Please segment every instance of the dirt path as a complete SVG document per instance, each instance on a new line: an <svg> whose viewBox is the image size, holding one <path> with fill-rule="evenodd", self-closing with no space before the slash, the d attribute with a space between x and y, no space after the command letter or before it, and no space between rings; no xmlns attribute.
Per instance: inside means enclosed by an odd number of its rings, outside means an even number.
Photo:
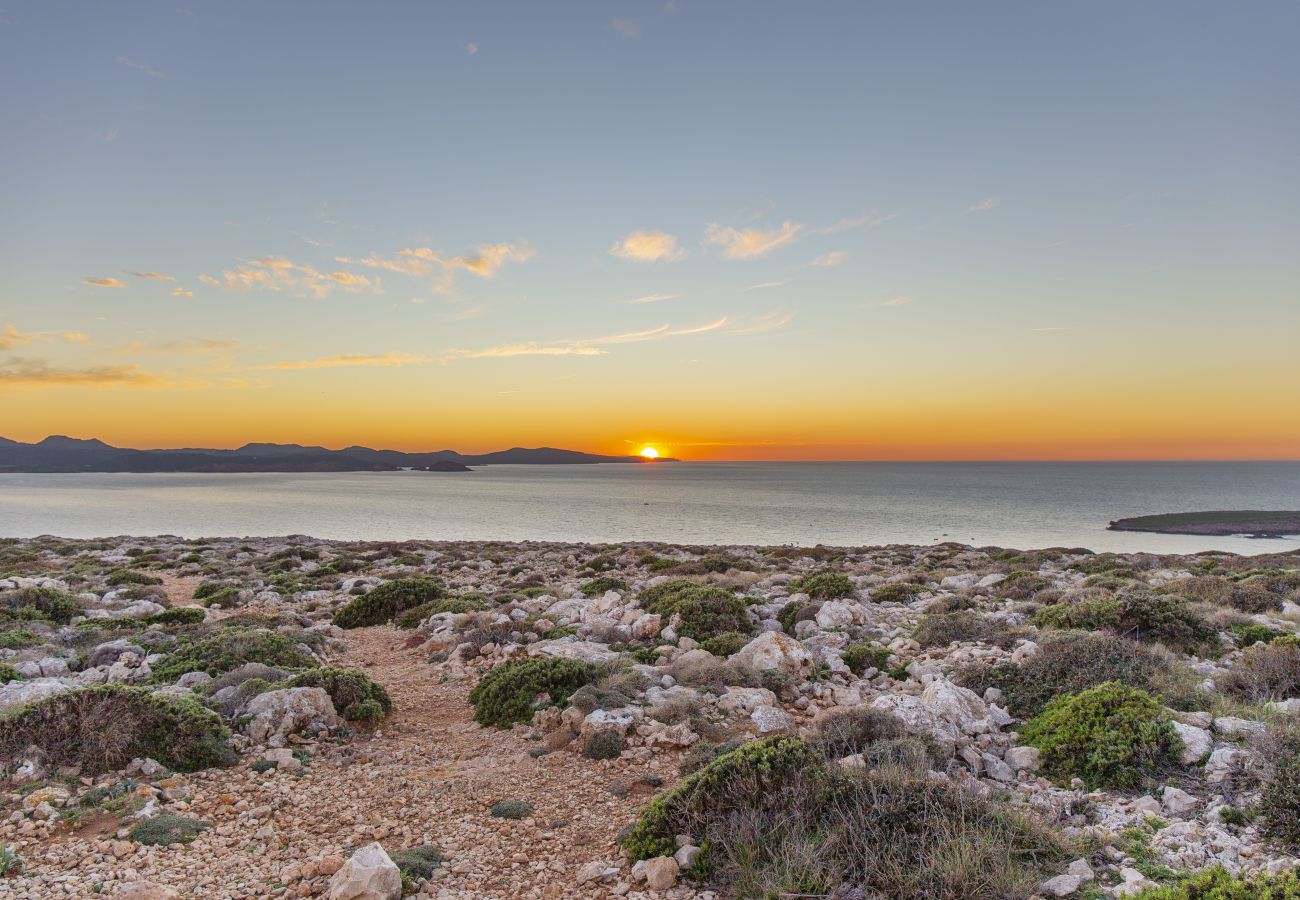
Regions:
<svg viewBox="0 0 1300 900"><path fill-rule="evenodd" d="M671 777L677 759L661 756L645 764L616 761L595 762L566 751L533 758L527 752L539 746L513 734L474 726L465 681L444 681L419 650L403 647L409 634L386 627L350 631L347 650L336 662L364 669L390 691L395 711L378 732L358 735L341 745L321 745L303 774L250 772L248 758L232 769L201 772L187 779L194 791L189 813L211 822L214 827L183 849L151 848L106 837L75 837L40 849L23 848L29 861L24 878L0 882L0 896L105 896L89 891L92 875L107 881L141 878L174 887L186 898L229 898L316 896L324 891L329 877L314 872L315 859L348 855L353 848L377 840L389 851L434 842L447 856L428 891L435 896L477 898L609 897L609 887L576 886L576 871L591 860L618 860L615 834L630 821L644 796L615 797L609 786L622 775ZM533 818L516 821L492 818L488 807L502 799L525 799L534 806Z"/></svg>

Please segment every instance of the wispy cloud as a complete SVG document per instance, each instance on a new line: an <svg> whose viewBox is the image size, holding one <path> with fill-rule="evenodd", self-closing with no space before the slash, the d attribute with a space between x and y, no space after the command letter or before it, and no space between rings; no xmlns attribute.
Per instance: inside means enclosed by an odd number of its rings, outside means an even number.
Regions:
<svg viewBox="0 0 1300 900"><path fill-rule="evenodd" d="M746 321L739 321L733 324L726 330L727 334L737 336L749 336L763 334L778 330L789 324L794 319L794 314L778 308Z"/></svg>
<svg viewBox="0 0 1300 900"><path fill-rule="evenodd" d="M286 258L270 256L247 261L237 269L223 271L219 278L200 274L199 280L211 286L242 291L256 288L278 291L288 291L323 299L338 288L354 293L372 287L372 281L365 276L343 271L323 273L309 265L296 263Z"/></svg>
<svg viewBox="0 0 1300 900"><path fill-rule="evenodd" d="M139 278L147 280L167 282L175 281L175 277L167 274L149 271L134 271L131 274Z"/></svg>
<svg viewBox="0 0 1300 900"><path fill-rule="evenodd" d="M47 342L60 340L72 343L87 343L88 339L85 334L78 332L22 332L10 322L0 332L0 351L12 349L21 346L26 346L36 342Z"/></svg>
<svg viewBox="0 0 1300 900"><path fill-rule="evenodd" d="M115 351L120 354L157 353L216 353L234 351L239 345L238 341L228 339L208 338L191 338L151 343L138 340Z"/></svg>
<svg viewBox="0 0 1300 900"><path fill-rule="evenodd" d="M156 79L164 79L167 77L165 73L143 63L138 62L126 56L119 56L116 60L117 63L131 69Z"/></svg>
<svg viewBox="0 0 1300 900"><path fill-rule="evenodd" d="M190 290L177 286L171 292L171 297L177 297L192 298L194 293Z"/></svg>
<svg viewBox="0 0 1300 900"><path fill-rule="evenodd" d="M663 231L640 230L631 233L611 246L608 252L612 255L634 262L668 262L680 260L685 256L685 252L679 245L676 237Z"/></svg>
<svg viewBox="0 0 1300 900"><path fill-rule="evenodd" d="M812 232L819 235L828 236L865 226L878 226L896 218L897 214L893 213L885 214L873 212L862 216L842 219L830 225L816 229Z"/></svg>
<svg viewBox="0 0 1300 900"><path fill-rule="evenodd" d="M83 283L94 286L105 288L125 288L126 286L123 282L113 277L93 278L83 278Z"/></svg>
<svg viewBox="0 0 1300 900"><path fill-rule="evenodd" d="M775 281L770 281L757 283L749 286L743 290L747 291L762 290L776 288L784 286L789 283L788 280L777 280Z"/></svg>
<svg viewBox="0 0 1300 900"><path fill-rule="evenodd" d="M992 210L1000 204L1000 199L994 196L990 196L982 199L971 205L965 212L969 213Z"/></svg>
<svg viewBox="0 0 1300 900"><path fill-rule="evenodd" d="M676 299L682 296L681 294L650 294L624 301L626 304L637 305L666 301Z"/></svg>
<svg viewBox="0 0 1300 900"><path fill-rule="evenodd" d="M641 28L640 23L633 19L625 17L614 18L610 23L610 28L623 37L629 39L635 38L639 36L641 32Z"/></svg>
<svg viewBox="0 0 1300 900"><path fill-rule="evenodd" d="M802 229L802 225L786 221L777 229L768 230L755 228L751 229L740 229L711 222L706 229L704 243L722 247L724 256L729 259L738 260L754 259L795 240Z"/></svg>
<svg viewBox="0 0 1300 900"><path fill-rule="evenodd" d="M912 298L900 295L885 301L882 305L889 307L896 307L905 305L912 302Z"/></svg>
<svg viewBox="0 0 1300 900"><path fill-rule="evenodd" d="M100 135L100 140L105 143L111 143L116 141L120 135L120 129L116 128L113 128L106 131Z"/></svg>
<svg viewBox="0 0 1300 900"><path fill-rule="evenodd" d="M161 384L159 379L135 365L100 366L81 368L62 368L54 366L44 360L18 357L12 357L0 363L0 389L9 388L74 386L155 386Z"/></svg>
<svg viewBox="0 0 1300 900"><path fill-rule="evenodd" d="M476 55L480 48L479 43L471 41L465 47L467 55L472 56Z"/></svg>
<svg viewBox="0 0 1300 900"><path fill-rule="evenodd" d="M528 244L498 243L482 245L470 254L447 257L427 247L405 248L398 251L396 258L386 259L374 253L362 258L335 257L336 262L363 266L411 276L420 276L440 273L440 279L436 286L440 289L448 289L455 271L463 270L485 279L493 278L505 264L526 262L536 254Z"/></svg>
<svg viewBox="0 0 1300 900"><path fill-rule="evenodd" d="M841 265L846 257L843 251L832 251L817 257L812 261L811 265L818 267L835 267Z"/></svg>
<svg viewBox="0 0 1300 900"><path fill-rule="evenodd" d="M454 348L447 351L441 359L445 362L460 359L505 358L525 356L597 356L607 354L605 346L654 341L700 334L721 329L730 321L726 316L714 321L697 326L675 328L668 324L641 331L616 333L593 338L564 340L549 342L532 341L477 349Z"/></svg>
<svg viewBox="0 0 1300 900"><path fill-rule="evenodd" d="M266 368L278 370L299 370L344 367L381 367L392 368L426 364L432 361L430 357L402 352L390 352L377 355L355 354L346 354L309 360L274 363Z"/></svg>

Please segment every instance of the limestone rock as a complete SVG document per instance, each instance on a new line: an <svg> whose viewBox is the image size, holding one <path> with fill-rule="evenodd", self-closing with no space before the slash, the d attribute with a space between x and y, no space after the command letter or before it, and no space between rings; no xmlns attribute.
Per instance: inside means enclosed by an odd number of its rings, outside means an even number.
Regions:
<svg viewBox="0 0 1300 900"><path fill-rule="evenodd" d="M378 842L361 847L333 876L330 883L329 900L397 900L401 897L402 885L399 869Z"/></svg>
<svg viewBox="0 0 1300 900"><path fill-rule="evenodd" d="M328 693L321 688L303 687L271 691L255 697L245 708L245 714L252 717L244 729L253 742L266 744L272 747L283 747L289 734L317 731L339 726L340 722Z"/></svg>
<svg viewBox="0 0 1300 900"><path fill-rule="evenodd" d="M798 674L812 668L813 660L812 655L801 642L787 635L774 632L764 632L747 644L733 656L733 662L756 671L777 670Z"/></svg>

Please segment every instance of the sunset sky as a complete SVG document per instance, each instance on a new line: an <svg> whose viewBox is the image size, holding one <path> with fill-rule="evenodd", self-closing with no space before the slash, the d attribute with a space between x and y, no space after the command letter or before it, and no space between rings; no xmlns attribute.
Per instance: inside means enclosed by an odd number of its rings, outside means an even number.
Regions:
<svg viewBox="0 0 1300 900"><path fill-rule="evenodd" d="M686 459L1300 458L1300 3L1156 2L1020 3L702 2L11 2L0 4L0 436L32 441L54 432L136 447L236 446L252 440L478 452L523 444L626 454L648 443Z"/></svg>

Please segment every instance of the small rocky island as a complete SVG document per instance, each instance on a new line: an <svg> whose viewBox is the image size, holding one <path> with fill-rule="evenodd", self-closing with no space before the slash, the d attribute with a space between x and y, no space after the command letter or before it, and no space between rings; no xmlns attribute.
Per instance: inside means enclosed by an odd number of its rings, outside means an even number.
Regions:
<svg viewBox="0 0 1300 900"><path fill-rule="evenodd" d="M413 471L430 472L467 472L474 471L468 466L457 462L446 460L441 460L426 465L413 467Z"/></svg>
<svg viewBox="0 0 1300 900"><path fill-rule="evenodd" d="M723 900L730 897L945 898L949 900L1298 898L1300 890L1300 553L1100 554L1077 548L1026 550L963 546L787 547L479 542L346 542L308 538L68 538L0 539L0 893L7 897L260 898L602 898Z"/></svg>
<svg viewBox="0 0 1300 900"><path fill-rule="evenodd" d="M1108 530L1213 536L1245 535L1262 538L1300 535L1300 511L1214 511L1162 514L1119 519L1108 523Z"/></svg>

